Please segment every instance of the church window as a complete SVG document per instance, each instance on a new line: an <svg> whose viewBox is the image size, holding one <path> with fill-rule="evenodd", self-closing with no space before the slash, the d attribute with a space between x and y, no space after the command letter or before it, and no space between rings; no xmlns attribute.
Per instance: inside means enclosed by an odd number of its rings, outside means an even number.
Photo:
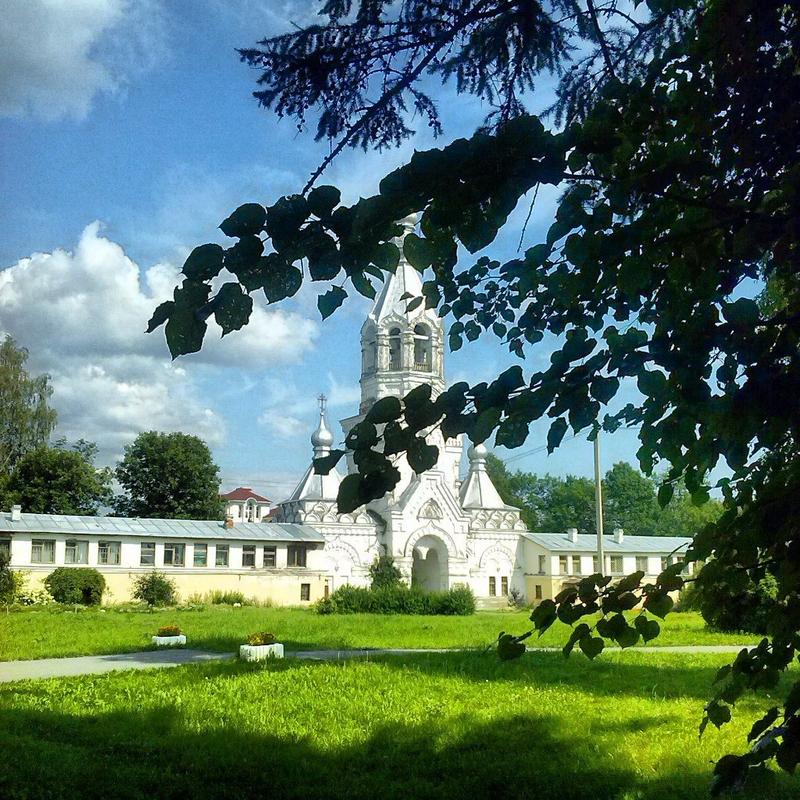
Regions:
<svg viewBox="0 0 800 800"><path fill-rule="evenodd" d="M300 597L301 601L310 601L310 583L302 583L300 586Z"/></svg>
<svg viewBox="0 0 800 800"><path fill-rule="evenodd" d="M431 333L429 327L423 324L417 324L414 329L414 369L421 371L431 371Z"/></svg>
<svg viewBox="0 0 800 800"><path fill-rule="evenodd" d="M276 560L277 550L276 546L265 546L263 553L263 567L268 568L274 568L276 565Z"/></svg>
<svg viewBox="0 0 800 800"><path fill-rule="evenodd" d="M300 545L289 545L287 549L287 565L290 567L305 567L307 564L307 548Z"/></svg>
<svg viewBox="0 0 800 800"><path fill-rule="evenodd" d="M399 328L392 328L389 332L389 370L397 370L401 369L401 332Z"/></svg>
<svg viewBox="0 0 800 800"><path fill-rule="evenodd" d="M493 597L496 596L496 580L495 576L489 576L489 596Z"/></svg>
<svg viewBox="0 0 800 800"><path fill-rule="evenodd" d="M508 596L509 592L509 580L507 576L501 576L501 596Z"/></svg>
<svg viewBox="0 0 800 800"><path fill-rule="evenodd" d="M242 549L242 567L249 567L254 568L256 561L256 549L255 545L244 545Z"/></svg>

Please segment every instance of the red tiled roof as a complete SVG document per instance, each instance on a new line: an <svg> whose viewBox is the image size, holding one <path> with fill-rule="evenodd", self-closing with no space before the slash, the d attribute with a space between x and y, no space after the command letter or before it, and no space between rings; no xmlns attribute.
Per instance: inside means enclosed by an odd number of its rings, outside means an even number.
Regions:
<svg viewBox="0 0 800 800"><path fill-rule="evenodd" d="M269 499L256 493L249 487L238 487L231 491L220 495L222 499L232 501L244 501L252 499L258 502L263 502L272 503Z"/></svg>

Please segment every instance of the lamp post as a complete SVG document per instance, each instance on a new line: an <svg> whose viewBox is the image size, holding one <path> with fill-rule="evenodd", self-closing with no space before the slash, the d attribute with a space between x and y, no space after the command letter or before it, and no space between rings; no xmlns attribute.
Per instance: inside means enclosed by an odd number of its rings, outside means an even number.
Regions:
<svg viewBox="0 0 800 800"><path fill-rule="evenodd" d="M604 574L605 569L604 558L603 533L603 505L600 460L600 432L598 427L594 441L594 463L596 518L597 544L597 554L600 574Z"/></svg>

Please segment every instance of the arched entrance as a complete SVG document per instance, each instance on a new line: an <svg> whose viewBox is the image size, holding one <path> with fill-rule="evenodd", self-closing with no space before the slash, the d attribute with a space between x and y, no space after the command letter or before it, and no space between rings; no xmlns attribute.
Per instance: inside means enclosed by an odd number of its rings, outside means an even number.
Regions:
<svg viewBox="0 0 800 800"><path fill-rule="evenodd" d="M449 571L447 547L441 539L436 536L429 534L420 538L415 544L412 551L412 585L427 591L439 591L448 589L448 579Z"/></svg>

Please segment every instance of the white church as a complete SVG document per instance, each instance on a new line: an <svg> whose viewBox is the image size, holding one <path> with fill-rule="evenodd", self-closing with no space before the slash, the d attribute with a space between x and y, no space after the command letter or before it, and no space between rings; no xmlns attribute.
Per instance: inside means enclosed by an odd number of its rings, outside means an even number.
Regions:
<svg viewBox="0 0 800 800"><path fill-rule="evenodd" d="M0 514L0 555L10 559L11 567L24 570L37 586L58 565L90 565L103 572L109 590L107 602L130 600L131 585L139 574L157 569L172 577L183 599L216 590L240 590L245 596L286 606L311 603L346 584L369 585L369 567L380 555L390 555L408 581L430 591L469 585L482 607L505 606L512 593L530 604L555 595L564 585L596 572L621 576L640 569L652 578L680 557L690 540L677 537L625 536L620 528L605 539L602 570L596 556L596 535L571 529L558 533L528 533L517 509L503 503L486 470L487 449L482 445L467 447L468 471L462 477L463 437L444 440L437 428L427 437L441 452L437 466L417 476L403 458L396 464L402 477L392 493L350 514L337 514L336 497L343 475L337 470L318 476L311 464L290 497L274 507L247 488L229 494L227 520L158 520L30 514L18 507ZM419 297L423 286L419 274L402 255L395 274L388 279L362 327L361 400L357 415L341 420L342 440L378 399L392 395L401 398L420 384L431 384L434 397L445 390L443 324L437 314L421 305L408 312L408 296ZM311 437L314 457L327 454L337 439L328 426L322 397L319 422ZM403 220L404 236L414 228L414 217Z"/></svg>

